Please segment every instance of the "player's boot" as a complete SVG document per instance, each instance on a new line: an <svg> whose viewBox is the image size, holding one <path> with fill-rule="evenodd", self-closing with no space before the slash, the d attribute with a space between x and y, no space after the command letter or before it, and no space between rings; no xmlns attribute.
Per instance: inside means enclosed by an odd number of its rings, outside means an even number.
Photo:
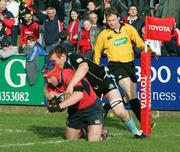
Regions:
<svg viewBox="0 0 180 152"><path fill-rule="evenodd" d="M143 139L149 137L142 132L144 131L139 131L139 133L134 135L134 138L139 139Z"/></svg>
<svg viewBox="0 0 180 152"><path fill-rule="evenodd" d="M104 140L108 138L108 131L104 129L103 128L101 135L101 140Z"/></svg>
<svg viewBox="0 0 180 152"><path fill-rule="evenodd" d="M86 137L88 132L88 126L86 125L80 130L79 135L79 137L80 139Z"/></svg>

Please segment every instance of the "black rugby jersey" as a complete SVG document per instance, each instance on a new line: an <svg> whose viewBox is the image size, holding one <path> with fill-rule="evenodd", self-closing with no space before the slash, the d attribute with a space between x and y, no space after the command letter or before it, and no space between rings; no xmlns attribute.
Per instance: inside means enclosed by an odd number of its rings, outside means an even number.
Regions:
<svg viewBox="0 0 180 152"><path fill-rule="evenodd" d="M81 63L86 62L88 64L89 68L88 72L85 77L86 77L92 86L97 85L97 83L101 83L103 80L108 74L108 68L107 68L104 66L102 66L98 65L89 59L86 58L74 53L69 53L68 56L68 63L76 70Z"/></svg>

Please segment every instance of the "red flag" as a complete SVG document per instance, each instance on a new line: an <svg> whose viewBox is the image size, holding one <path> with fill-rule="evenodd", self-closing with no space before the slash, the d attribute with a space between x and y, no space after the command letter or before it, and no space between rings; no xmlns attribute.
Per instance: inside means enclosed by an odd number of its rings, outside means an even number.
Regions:
<svg viewBox="0 0 180 152"><path fill-rule="evenodd" d="M173 17L161 18L159 18L147 16L145 20L145 40L150 39L154 40L167 41L171 40L172 34L172 30L175 24L175 21Z"/></svg>

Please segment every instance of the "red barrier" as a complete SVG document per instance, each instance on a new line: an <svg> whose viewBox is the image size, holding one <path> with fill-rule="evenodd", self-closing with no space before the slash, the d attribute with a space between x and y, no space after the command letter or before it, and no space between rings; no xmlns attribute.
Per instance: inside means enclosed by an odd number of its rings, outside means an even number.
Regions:
<svg viewBox="0 0 180 152"><path fill-rule="evenodd" d="M141 52L141 97L140 95L141 101L141 122L140 127L146 135L150 135L151 133L151 52L143 52L145 51Z"/></svg>

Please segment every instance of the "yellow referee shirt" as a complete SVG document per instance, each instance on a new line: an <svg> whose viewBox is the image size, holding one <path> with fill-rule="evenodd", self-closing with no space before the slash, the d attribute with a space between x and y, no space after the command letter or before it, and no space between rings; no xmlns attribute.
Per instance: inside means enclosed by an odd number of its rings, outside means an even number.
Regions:
<svg viewBox="0 0 180 152"><path fill-rule="evenodd" d="M134 60L134 53L132 45L132 40L136 45L136 46L142 50L144 49L144 42L140 37L136 29L132 26L128 24L121 23L121 28L119 33L118 33L111 29L106 29L100 32L96 41L94 49L94 59L95 63L99 64L100 62L101 54L102 50L104 50L105 49L107 53L108 61L120 62L124 63L129 62Z"/></svg>

